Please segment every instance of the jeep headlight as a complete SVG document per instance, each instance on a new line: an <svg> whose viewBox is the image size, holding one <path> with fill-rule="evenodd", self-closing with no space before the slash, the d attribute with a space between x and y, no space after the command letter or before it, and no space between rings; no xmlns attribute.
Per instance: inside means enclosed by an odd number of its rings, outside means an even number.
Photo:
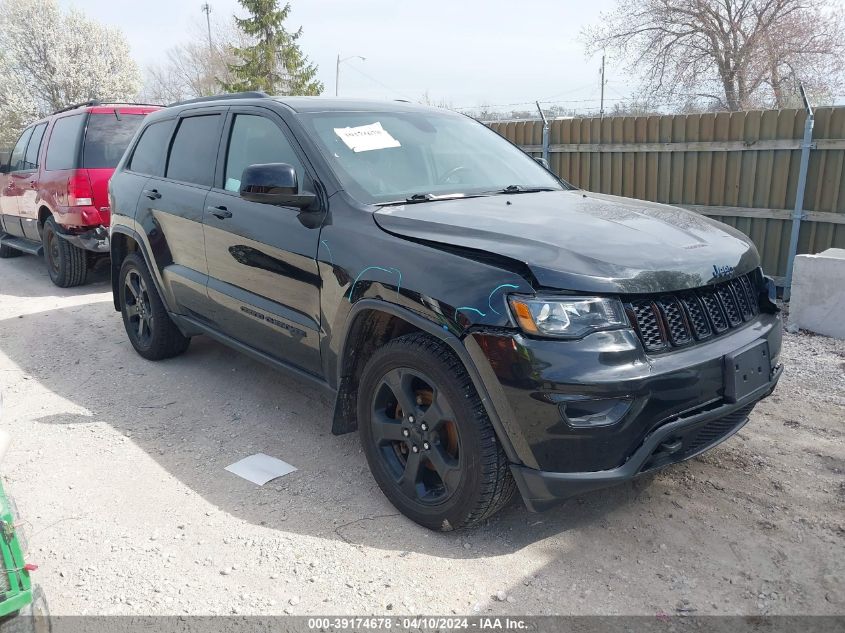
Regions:
<svg viewBox="0 0 845 633"><path fill-rule="evenodd" d="M566 338L580 338L593 331L623 328L629 326L622 303L618 299L597 297L535 297L529 298L511 294L509 301L513 314L522 330L528 334Z"/></svg>

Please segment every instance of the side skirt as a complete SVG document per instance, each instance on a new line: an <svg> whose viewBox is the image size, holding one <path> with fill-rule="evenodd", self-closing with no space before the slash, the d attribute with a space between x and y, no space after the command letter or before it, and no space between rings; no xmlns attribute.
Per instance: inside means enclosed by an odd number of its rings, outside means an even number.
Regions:
<svg viewBox="0 0 845 633"><path fill-rule="evenodd" d="M169 313L172 319L183 332L190 333L201 333L252 358L303 381L317 388L333 403L336 397L337 393L325 380L290 364L270 356L218 331L197 319L188 316Z"/></svg>

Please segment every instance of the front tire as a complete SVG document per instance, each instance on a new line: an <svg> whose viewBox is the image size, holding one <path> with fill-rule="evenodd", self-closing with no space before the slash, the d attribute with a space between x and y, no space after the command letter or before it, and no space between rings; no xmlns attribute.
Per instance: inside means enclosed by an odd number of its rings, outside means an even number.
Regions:
<svg viewBox="0 0 845 633"><path fill-rule="evenodd" d="M55 285L64 288L78 286L84 284L87 276L87 252L71 244L60 236L54 219L51 215L45 220L42 232L42 241L45 261L50 278Z"/></svg>
<svg viewBox="0 0 845 633"><path fill-rule="evenodd" d="M447 531L476 524L489 517L508 503L515 489L508 462L473 384L462 363L446 345L424 334L411 334L392 340L373 355L364 368L358 392L358 424L363 448L373 475L380 488L395 507L418 524L434 530Z"/></svg>
<svg viewBox="0 0 845 633"><path fill-rule="evenodd" d="M143 259L135 252L124 258L119 275L119 301L125 329L132 345L141 356L149 360L159 360L169 358L183 353L189 346L190 338L183 335L169 316L157 291L149 271Z"/></svg>

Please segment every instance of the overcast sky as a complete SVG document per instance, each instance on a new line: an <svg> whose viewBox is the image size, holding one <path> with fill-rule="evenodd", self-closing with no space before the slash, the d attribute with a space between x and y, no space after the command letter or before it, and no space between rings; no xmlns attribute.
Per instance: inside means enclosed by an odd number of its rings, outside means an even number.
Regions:
<svg viewBox="0 0 845 633"><path fill-rule="evenodd" d="M566 107L598 107L600 57L587 59L578 37L582 26L597 22L600 11L613 7L613 0L524 0L520 1L480 0L293 0L289 27L303 26L302 48L317 65L328 94L334 94L336 56L362 55L367 61L352 59L341 65L340 92L342 96L419 99L426 91L434 102L445 100L454 107L473 107L483 104L506 104L542 100L561 100ZM142 66L161 61L167 49L189 38L206 25L201 0L145 0L141 2L106 0L59 0L64 6L75 6L97 20L119 27L125 33L136 59ZM609 101L629 96L633 88L618 69L609 69L606 97ZM208 0L215 18L243 12L236 0Z"/></svg>

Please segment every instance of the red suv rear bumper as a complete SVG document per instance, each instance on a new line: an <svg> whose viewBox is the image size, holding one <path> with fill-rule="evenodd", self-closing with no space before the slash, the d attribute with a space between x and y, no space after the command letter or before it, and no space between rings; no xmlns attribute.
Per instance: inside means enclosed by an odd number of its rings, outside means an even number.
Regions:
<svg viewBox="0 0 845 633"><path fill-rule="evenodd" d="M110 209L107 207L98 208L94 206L79 206L63 207L61 206L57 208L56 219L65 229L82 228L94 228L100 226L108 226L110 222Z"/></svg>

